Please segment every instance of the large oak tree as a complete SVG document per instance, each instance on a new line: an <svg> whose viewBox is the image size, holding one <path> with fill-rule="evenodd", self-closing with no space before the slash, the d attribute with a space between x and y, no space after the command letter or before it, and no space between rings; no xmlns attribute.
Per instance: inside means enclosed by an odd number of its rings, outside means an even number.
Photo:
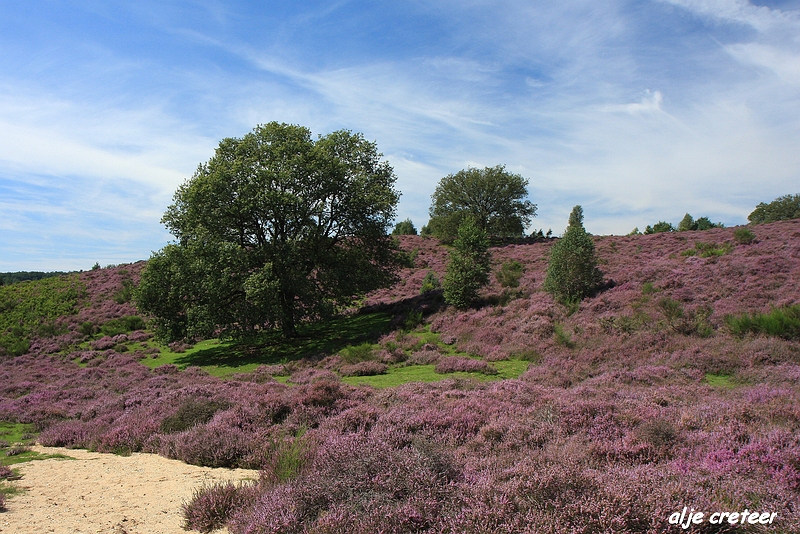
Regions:
<svg viewBox="0 0 800 534"><path fill-rule="evenodd" d="M429 210L430 218L427 231L446 242L452 242L456 237L459 227L466 218L472 219L480 229L485 230L490 236L511 237L520 237L535 215L537 207L526 199L528 181L519 175L506 171L503 165L481 169L469 168L447 176L441 179L432 196L433 203Z"/></svg>
<svg viewBox="0 0 800 534"><path fill-rule="evenodd" d="M259 126L242 138L222 139L214 156L178 189L162 220L177 240L152 256L143 274L136 298L140 308L154 316L159 333L165 338L201 337L219 333L233 335L279 327L287 337L295 336L299 322L326 317L364 293L394 282L399 263L396 246L387 234L400 195L394 188L396 177L391 166L381 158L374 143L348 131L337 131L314 140L307 128L273 122Z"/></svg>

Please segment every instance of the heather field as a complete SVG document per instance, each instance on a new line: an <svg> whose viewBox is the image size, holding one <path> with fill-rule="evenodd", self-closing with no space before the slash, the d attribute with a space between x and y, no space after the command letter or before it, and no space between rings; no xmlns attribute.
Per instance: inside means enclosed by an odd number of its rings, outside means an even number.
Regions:
<svg viewBox="0 0 800 534"><path fill-rule="evenodd" d="M368 295L361 305L329 323L301 327L299 338L289 342L269 333L247 341L209 340L160 346L130 299L144 262L0 287L0 428L17 437L0 442L5 454L24 433L43 444L123 454L150 452L202 466L260 469L258 483L206 487L184 506L187 527L205 532L226 524L231 533L479 533L800 532L800 219L754 226L755 241L736 239L733 228L628 236L594 237L606 283L600 293L573 306L561 305L541 289L553 240L542 239L492 246L493 270L514 259L525 267L518 289L503 288L493 279L475 308L463 312L444 305L439 289L420 294L423 281L430 272L443 279L449 251L435 240L410 235L399 238L410 262L397 286ZM669 519L685 508L705 514L686 530ZM12 456L1 455L0 477L9 476Z"/></svg>

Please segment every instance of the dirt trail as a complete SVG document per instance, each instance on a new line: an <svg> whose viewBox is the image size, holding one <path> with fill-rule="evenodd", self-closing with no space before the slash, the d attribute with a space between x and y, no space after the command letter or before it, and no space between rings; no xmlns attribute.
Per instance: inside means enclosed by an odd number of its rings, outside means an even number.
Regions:
<svg viewBox="0 0 800 534"><path fill-rule="evenodd" d="M159 534L186 533L182 528L181 504L191 496L193 489L211 481L257 479L257 471L238 469L215 469L188 465L176 460L170 460L157 455L135 453L128 457L77 450L35 446L34 450L42 453L67 455L77 460L51 459L24 463L17 466L23 478L14 483L27 490L7 500L7 511L0 514L0 534Z"/></svg>

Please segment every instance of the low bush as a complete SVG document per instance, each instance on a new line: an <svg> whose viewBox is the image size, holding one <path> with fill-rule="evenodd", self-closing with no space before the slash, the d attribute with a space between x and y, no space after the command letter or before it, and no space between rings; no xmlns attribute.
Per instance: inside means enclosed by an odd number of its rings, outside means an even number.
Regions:
<svg viewBox="0 0 800 534"><path fill-rule="evenodd" d="M216 413L229 407L229 402L220 400L196 398L191 398L184 401L173 415L167 417L162 420L160 426L161 431L165 433L173 433L185 431L199 424L204 424L211 420Z"/></svg>
<svg viewBox="0 0 800 534"><path fill-rule="evenodd" d="M522 264L515 260L511 260L502 264L501 268L495 273L496 278L501 287L508 288L515 288L519 287L520 279L524 272L524 268Z"/></svg>
<svg viewBox="0 0 800 534"><path fill-rule="evenodd" d="M137 330L141 330L145 328L144 320L138 316L125 316L118 319L114 319L103 324L99 329L103 335L112 337L121 334Z"/></svg>
<svg viewBox="0 0 800 534"><path fill-rule="evenodd" d="M736 316L727 316L725 320L732 333L742 338L747 333L768 335L790 340L800 339L800 303L792 306L774 309L768 313L755 313Z"/></svg>
<svg viewBox="0 0 800 534"><path fill-rule="evenodd" d="M436 290L441 288L441 284L435 272L431 270L426 275L422 282L420 293L423 294L427 292Z"/></svg>
<svg viewBox="0 0 800 534"><path fill-rule="evenodd" d="M0 480L7 479L14 475L12 471L8 466L0 465Z"/></svg>
<svg viewBox="0 0 800 534"><path fill-rule="evenodd" d="M388 371L388 365L375 361L365 361L349 365L342 366L339 371L342 376L372 376L384 374Z"/></svg>
<svg viewBox="0 0 800 534"><path fill-rule="evenodd" d="M182 512L184 519L184 530L197 530L204 533L208 533L223 527L229 519L233 511L239 507L243 500L243 495L249 488L235 485L231 481L210 485L206 485L194 490L191 499L182 505Z"/></svg>
<svg viewBox="0 0 800 534"><path fill-rule="evenodd" d="M370 343L366 342L359 345L354 345L346 347L339 352L339 354L343 361L349 364L353 364L374 359L375 355L373 345Z"/></svg>
<svg viewBox="0 0 800 534"><path fill-rule="evenodd" d="M680 255L687 256L694 256L696 255L700 257L705 258L720 256L727 254L733 250L733 246L728 242L723 243L720 245L713 243L695 242L695 248L684 250Z"/></svg>
<svg viewBox="0 0 800 534"><path fill-rule="evenodd" d="M744 228L739 228L734 231L734 239L737 244L741 244L743 245L750 244L755 241L756 237L755 235L749 228L743 227Z"/></svg>
<svg viewBox="0 0 800 534"><path fill-rule="evenodd" d="M486 362L482 360L478 360L470 358L454 356L452 357L441 358L435 366L435 372L439 374L446 374L458 372L473 372L488 375L494 375L499 374L497 370Z"/></svg>
<svg viewBox="0 0 800 534"><path fill-rule="evenodd" d="M685 310L683 304L668 297L660 298L657 304L665 319L668 326L674 331L684 335L696 335L700 337L708 337L714 334L713 327L708 320L714 311L709 306L699 306L693 309Z"/></svg>

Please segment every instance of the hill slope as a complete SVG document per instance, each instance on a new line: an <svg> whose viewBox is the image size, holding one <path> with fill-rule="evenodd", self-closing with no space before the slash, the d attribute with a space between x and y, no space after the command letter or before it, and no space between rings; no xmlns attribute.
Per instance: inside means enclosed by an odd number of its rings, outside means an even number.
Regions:
<svg viewBox="0 0 800 534"><path fill-rule="evenodd" d="M264 472L260 485L238 490L228 522L232 532L614 532L672 532L669 517L684 506L705 512L702 528L709 532L800 531L800 434L800 342L785 328L783 337L740 329L725 316L769 312L800 303L800 220L755 226L756 243L736 245L732 229L595 239L609 288L571 310L541 291L550 241L492 248L495 265L514 258L526 267L519 294L507 294L495 283L484 291L484 306L463 313L444 307L435 293L419 296L421 281L430 269L443 276L448 251L431 240L403 236L402 247L415 252L415 267L404 271L398 286L369 295L358 318L387 317L370 336L303 352L277 354L287 345L218 346L174 360L186 369L167 364L151 370L137 362L162 361L146 331L86 338L86 321L99 328L136 313L123 297L125 276L134 281L140 265L77 275L73 283L82 286L71 314L54 320L66 330L51 336L32 328L29 354L4 358L0 372L0 420L34 424L43 443L121 452L146 450L200 465L258 467ZM238 350L226 360L232 371L259 360L274 363L221 380L192 365L228 350ZM388 389L346 385L418 369L444 379L432 384L415 382ZM711 525L711 512L777 513L772 526L741 524ZM485 382L510 365L524 364L520 379ZM356 366L378 368L384 375L343 378ZM196 503L210 511L218 498L210 494Z"/></svg>

